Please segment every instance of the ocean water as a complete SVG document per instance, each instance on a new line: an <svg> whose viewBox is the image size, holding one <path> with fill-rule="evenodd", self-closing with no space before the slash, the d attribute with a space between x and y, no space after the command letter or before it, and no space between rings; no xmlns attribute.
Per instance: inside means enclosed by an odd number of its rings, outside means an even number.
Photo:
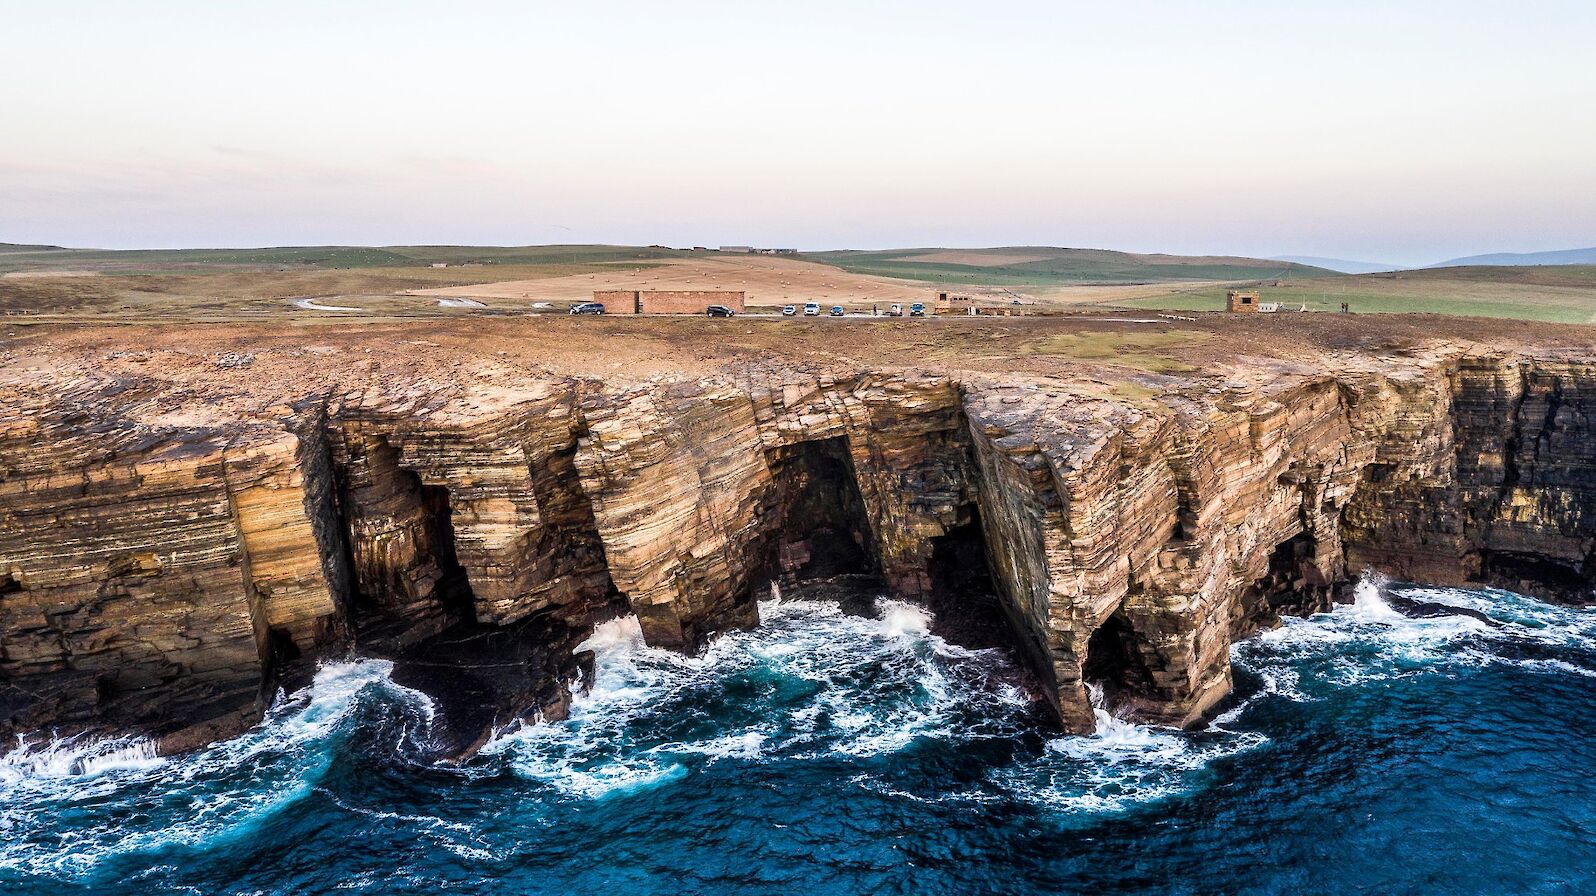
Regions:
<svg viewBox="0 0 1596 896"><path fill-rule="evenodd" d="M432 711L426 696L395 685L380 660L326 665L308 690L283 697L256 731L189 756L159 759L141 742L65 742L0 758L0 894L347 893L855 894L859 893L1414 894L1596 893L1596 611L1546 606L1508 593L1395 586L1408 597L1487 612L1500 628L1463 615L1414 620L1395 613L1368 582L1355 605L1286 625L1235 648L1237 699L1209 730L1191 733L1139 727L1100 713L1096 736L1056 737L1042 730L996 654L953 647L930 633L924 610L881 600L877 618L850 617L827 603L768 601L760 630L724 637L696 659L645 648L632 620L609 623L596 632L597 678L568 721L521 728L461 765L423 762Z"/></svg>

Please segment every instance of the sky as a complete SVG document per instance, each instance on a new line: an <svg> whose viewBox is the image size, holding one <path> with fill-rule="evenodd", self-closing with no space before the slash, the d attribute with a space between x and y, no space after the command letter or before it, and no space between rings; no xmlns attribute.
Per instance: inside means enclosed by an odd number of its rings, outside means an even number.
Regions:
<svg viewBox="0 0 1596 896"><path fill-rule="evenodd" d="M1415 265L1475 253L1596 246L1596 2L1572 2L1059 2L558 2L120 2L0 0L0 241L120 248L351 244L745 244L802 248L1049 245L1200 254L1316 255Z"/></svg>

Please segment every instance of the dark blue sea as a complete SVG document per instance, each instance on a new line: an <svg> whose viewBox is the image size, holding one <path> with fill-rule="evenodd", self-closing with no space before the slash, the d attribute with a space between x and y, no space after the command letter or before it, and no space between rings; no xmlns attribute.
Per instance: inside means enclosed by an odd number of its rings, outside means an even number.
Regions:
<svg viewBox="0 0 1596 896"><path fill-rule="evenodd" d="M1357 604L1285 625L1235 648L1237 699L1209 729L1195 733L1140 727L1100 714L1096 736L1061 737L1045 732L997 653L958 649L931 634L924 611L882 600L877 618L844 615L834 604L770 600L760 630L724 637L696 659L645 648L628 619L605 624L591 642L600 654L595 683L567 721L522 728L462 765L423 762L432 709L425 696L393 684L387 663L369 660L324 666L311 689L282 697L258 730L192 755L158 760L139 742L62 742L0 758L0 894L603 894L1234 894L1596 894L1596 611L1554 607L1506 593L1389 586L1407 597L1486 612L1500 627L1466 616L1411 619L1394 612L1373 583L1363 584Z"/></svg>

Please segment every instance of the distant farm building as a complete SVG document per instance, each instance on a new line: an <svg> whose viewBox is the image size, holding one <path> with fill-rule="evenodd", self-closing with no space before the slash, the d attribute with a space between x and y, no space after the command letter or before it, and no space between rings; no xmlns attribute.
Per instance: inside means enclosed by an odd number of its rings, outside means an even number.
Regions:
<svg viewBox="0 0 1596 896"><path fill-rule="evenodd" d="M601 290L593 292L593 301L604 304L607 312L613 314L704 314L709 305L723 305L741 314L745 309L745 293L741 291L717 291L713 290L691 291L656 290Z"/></svg>
<svg viewBox="0 0 1596 896"><path fill-rule="evenodd" d="M772 255L797 255L799 250L783 248L764 248L749 246L720 246L718 251L726 253Z"/></svg>
<svg viewBox="0 0 1596 896"><path fill-rule="evenodd" d="M939 292L933 306L938 314L955 315L1018 316L1026 315L1030 312L1012 301L1008 302L993 301L980 303L974 296Z"/></svg>
<svg viewBox="0 0 1596 896"><path fill-rule="evenodd" d="M1230 290L1227 293L1227 311L1243 313L1276 313L1280 311L1280 306L1278 302L1261 302L1258 291ZM1301 310L1306 311L1306 304Z"/></svg>
<svg viewBox="0 0 1596 896"><path fill-rule="evenodd" d="M970 309L974 307L974 299L968 295L957 295L946 292L938 292L934 307L938 314L965 314L970 313Z"/></svg>

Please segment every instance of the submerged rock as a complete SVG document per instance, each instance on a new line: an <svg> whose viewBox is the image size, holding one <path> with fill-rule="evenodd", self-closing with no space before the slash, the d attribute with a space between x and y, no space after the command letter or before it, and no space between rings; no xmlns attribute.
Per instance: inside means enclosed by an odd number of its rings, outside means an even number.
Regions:
<svg viewBox="0 0 1596 896"><path fill-rule="evenodd" d="M1502 628L1503 624L1484 613L1473 609L1420 600L1398 594L1387 594L1383 595L1384 603L1408 618L1438 618L1458 616L1475 619L1493 628Z"/></svg>

